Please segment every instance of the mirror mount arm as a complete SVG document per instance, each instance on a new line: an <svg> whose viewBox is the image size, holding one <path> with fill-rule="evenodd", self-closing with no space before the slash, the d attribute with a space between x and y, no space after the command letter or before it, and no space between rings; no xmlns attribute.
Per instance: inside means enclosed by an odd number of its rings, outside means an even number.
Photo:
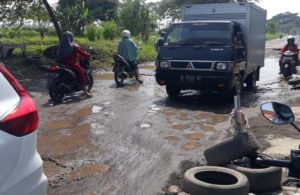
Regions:
<svg viewBox="0 0 300 195"><path fill-rule="evenodd" d="M300 132L300 128L299 130L298 126L296 126L292 121L291 125L299 132Z"/></svg>

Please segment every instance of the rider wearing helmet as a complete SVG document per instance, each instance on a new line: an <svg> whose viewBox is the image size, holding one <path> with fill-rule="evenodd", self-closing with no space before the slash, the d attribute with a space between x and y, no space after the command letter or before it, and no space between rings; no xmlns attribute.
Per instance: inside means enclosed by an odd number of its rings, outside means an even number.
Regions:
<svg viewBox="0 0 300 195"><path fill-rule="evenodd" d="M131 33L127 30L123 30L122 33L122 39L119 43L118 45L118 49L117 54L121 56L128 62L131 67L132 71L136 72L135 73L136 80L140 83L142 83L142 80L140 80L139 70L137 64L137 62L138 48L134 42L130 37Z"/></svg>
<svg viewBox="0 0 300 195"><path fill-rule="evenodd" d="M296 65L298 65L299 58L298 55L299 53L297 44L295 44L295 37L291 35L289 35L287 39L287 43L281 51L281 55L279 63L280 69L280 73L282 73L282 60L284 52L289 50L290 51L294 53L295 66ZM294 65L294 72L296 72L296 68Z"/></svg>

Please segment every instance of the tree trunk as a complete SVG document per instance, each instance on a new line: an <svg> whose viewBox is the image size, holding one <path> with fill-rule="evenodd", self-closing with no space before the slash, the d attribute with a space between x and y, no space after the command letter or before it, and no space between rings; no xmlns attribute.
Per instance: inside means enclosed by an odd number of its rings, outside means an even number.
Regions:
<svg viewBox="0 0 300 195"><path fill-rule="evenodd" d="M61 39L62 31L60 26L58 22L52 9L47 0L42 0L42 1L46 8L53 24L57 33L57 34L59 38L60 39Z"/></svg>

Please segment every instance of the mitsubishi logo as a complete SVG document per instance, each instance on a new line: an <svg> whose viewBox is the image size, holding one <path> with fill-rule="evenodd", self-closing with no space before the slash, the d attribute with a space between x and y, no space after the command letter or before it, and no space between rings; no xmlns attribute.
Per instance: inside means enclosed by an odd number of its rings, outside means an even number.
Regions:
<svg viewBox="0 0 300 195"><path fill-rule="evenodd" d="M191 61L187 66L186 68L189 69L195 69Z"/></svg>

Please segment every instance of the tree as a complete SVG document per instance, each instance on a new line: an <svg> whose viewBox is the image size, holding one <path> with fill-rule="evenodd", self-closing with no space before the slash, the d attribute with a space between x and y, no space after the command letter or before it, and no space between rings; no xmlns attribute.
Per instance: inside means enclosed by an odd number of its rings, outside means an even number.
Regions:
<svg viewBox="0 0 300 195"><path fill-rule="evenodd" d="M1 21L8 24L9 25L13 25L18 24L16 25L22 26L24 22L24 20L29 18L33 16L31 15L36 13L32 11L37 9L35 8L39 6L43 4L47 10L48 13L55 28L58 36L59 38L61 35L61 29L57 20L53 12L52 8L49 4L47 0L1 0L0 3L0 21Z"/></svg>
<svg viewBox="0 0 300 195"><path fill-rule="evenodd" d="M285 13L281 13L272 17L272 19L268 21L268 24L271 23L271 27L272 27L272 23L276 24L278 28L278 32L279 31L286 33L289 33L300 32L300 18L298 15L298 13L293 13L287 12Z"/></svg>
<svg viewBox="0 0 300 195"><path fill-rule="evenodd" d="M149 34L156 26L156 17L152 12L153 7L152 4L147 4L143 1L139 0L129 0L123 4L120 10L120 13L119 20L122 27L128 29L134 36L141 35L144 37L142 38L148 39Z"/></svg>
<svg viewBox="0 0 300 195"><path fill-rule="evenodd" d="M82 34L84 31L85 26L90 22L89 17L89 10L88 8L85 0L80 0L70 1L60 0L58 4L57 13L59 20L60 18L62 28L64 31L68 30L78 35L78 34Z"/></svg>

